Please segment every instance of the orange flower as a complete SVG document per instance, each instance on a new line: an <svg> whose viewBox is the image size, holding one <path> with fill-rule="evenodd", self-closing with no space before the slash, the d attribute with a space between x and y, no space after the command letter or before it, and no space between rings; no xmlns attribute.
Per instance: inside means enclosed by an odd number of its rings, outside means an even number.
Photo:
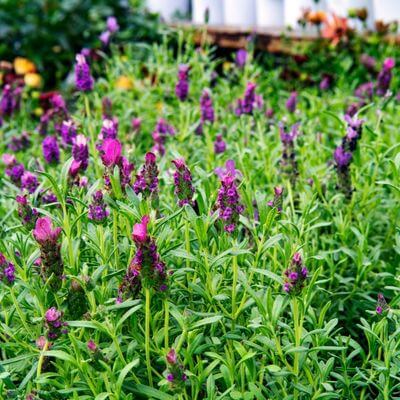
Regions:
<svg viewBox="0 0 400 400"><path fill-rule="evenodd" d="M27 73L24 77L24 81L27 86L29 87L36 88L40 87L42 82L41 77L39 74L35 73Z"/></svg>
<svg viewBox="0 0 400 400"><path fill-rule="evenodd" d="M343 17L339 17L333 13L331 18L325 21L325 26L322 33L322 36L327 39L331 40L332 45L336 46L340 42L342 38L346 37L349 30L348 24L347 23L347 19Z"/></svg>
<svg viewBox="0 0 400 400"><path fill-rule="evenodd" d="M16 57L14 60L14 68L15 72L19 75L26 75L24 74L35 72L36 70L35 64L29 60L25 58L20 57Z"/></svg>
<svg viewBox="0 0 400 400"><path fill-rule="evenodd" d="M116 89L127 90L133 89L134 86L132 81L129 77L125 76L120 76L117 80L115 84Z"/></svg>
<svg viewBox="0 0 400 400"><path fill-rule="evenodd" d="M307 14L307 18L310 23L315 25L319 25L326 21L326 14L324 11L318 10L320 11L311 11Z"/></svg>

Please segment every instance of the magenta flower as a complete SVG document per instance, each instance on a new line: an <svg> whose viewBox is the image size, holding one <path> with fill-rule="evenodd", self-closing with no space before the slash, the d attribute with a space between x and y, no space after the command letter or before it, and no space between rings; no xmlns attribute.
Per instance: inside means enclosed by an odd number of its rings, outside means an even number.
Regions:
<svg viewBox="0 0 400 400"><path fill-rule="evenodd" d="M141 222L134 225L132 235L133 240L137 243L144 243L147 239L148 238L147 227L148 224L150 219L149 216L143 216Z"/></svg>
<svg viewBox="0 0 400 400"><path fill-rule="evenodd" d="M53 243L57 242L62 230L60 227L53 228L51 219L48 217L42 217L37 219L35 227L33 231L33 235L36 241L41 245L49 243Z"/></svg>
<svg viewBox="0 0 400 400"><path fill-rule="evenodd" d="M169 364L173 365L177 363L177 357L175 349L171 348L167 354L166 359L168 363Z"/></svg>
<svg viewBox="0 0 400 400"><path fill-rule="evenodd" d="M108 31L109 31L112 33L116 33L119 29L119 25L117 19L113 16L111 16L107 18L107 22L106 23Z"/></svg>
<svg viewBox="0 0 400 400"><path fill-rule="evenodd" d="M105 139L101 147L101 151L102 155L101 156L104 166L111 168L118 164L121 156L122 146L118 139Z"/></svg>
<svg viewBox="0 0 400 400"><path fill-rule="evenodd" d="M59 162L60 154L59 148L57 140L54 136L48 136L43 140L42 145L43 157L48 164L54 163L58 163Z"/></svg>

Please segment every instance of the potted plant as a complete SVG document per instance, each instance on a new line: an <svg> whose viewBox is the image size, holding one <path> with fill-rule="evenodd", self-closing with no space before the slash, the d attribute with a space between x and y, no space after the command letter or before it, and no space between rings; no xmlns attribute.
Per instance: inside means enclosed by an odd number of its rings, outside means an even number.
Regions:
<svg viewBox="0 0 400 400"><path fill-rule="evenodd" d="M255 0L245 0L247 1L239 0L224 0L224 23L227 25L252 26L256 23Z"/></svg>
<svg viewBox="0 0 400 400"><path fill-rule="evenodd" d="M302 16L306 10L314 11L321 10L325 10L325 0L284 0L284 22L286 26L290 26L296 28L299 20Z"/></svg>
<svg viewBox="0 0 400 400"><path fill-rule="evenodd" d="M223 24L223 0L193 0L193 10L192 8L193 16L193 22L200 24L206 23L211 24Z"/></svg>
<svg viewBox="0 0 400 400"><path fill-rule="evenodd" d="M146 4L148 9L152 12L159 13L162 17L164 19L168 21L175 19L176 16L187 16L189 9L189 0L146 0Z"/></svg>
<svg viewBox="0 0 400 400"><path fill-rule="evenodd" d="M282 27L284 24L284 0L256 0L256 18L257 26L264 27Z"/></svg>

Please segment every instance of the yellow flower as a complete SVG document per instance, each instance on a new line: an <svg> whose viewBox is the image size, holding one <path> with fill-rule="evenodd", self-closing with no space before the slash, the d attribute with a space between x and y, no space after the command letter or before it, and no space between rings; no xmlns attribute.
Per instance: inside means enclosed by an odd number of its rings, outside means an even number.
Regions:
<svg viewBox="0 0 400 400"><path fill-rule="evenodd" d="M37 107L36 109L35 107L34 114L39 117L40 116L43 114L43 109L39 107Z"/></svg>
<svg viewBox="0 0 400 400"><path fill-rule="evenodd" d="M157 101L156 106L157 111L161 112L162 111L164 106L162 102L158 102Z"/></svg>
<svg viewBox="0 0 400 400"><path fill-rule="evenodd" d="M36 73L27 73L24 77L24 81L26 85L33 88L37 88L41 86L42 80L40 75Z"/></svg>
<svg viewBox="0 0 400 400"><path fill-rule="evenodd" d="M134 85L132 81L129 77L121 75L117 80L115 84L116 89L127 90L133 89Z"/></svg>
<svg viewBox="0 0 400 400"><path fill-rule="evenodd" d="M227 61L226 60L223 64L223 71L226 72L230 70L232 66L232 63Z"/></svg>
<svg viewBox="0 0 400 400"><path fill-rule="evenodd" d="M25 58L20 57L16 57L14 60L14 68L15 72L19 75L24 75L28 73L35 72L36 70L35 64L29 60Z"/></svg>

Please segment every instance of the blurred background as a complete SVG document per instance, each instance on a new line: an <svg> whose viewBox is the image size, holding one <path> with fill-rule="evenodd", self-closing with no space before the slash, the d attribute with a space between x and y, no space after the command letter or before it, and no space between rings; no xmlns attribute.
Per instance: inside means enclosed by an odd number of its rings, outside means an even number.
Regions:
<svg viewBox="0 0 400 400"><path fill-rule="evenodd" d="M101 50L105 51L101 36L104 32L106 17L115 16L119 25L117 41L119 46L133 43L147 45L162 40L163 34L181 24L186 27L196 26L207 23L208 28L216 30L220 33L229 32L265 33L272 32L276 35L285 32L294 32L298 35L310 35L319 33L328 15L347 17L346 21L335 19L331 25L331 35L335 35L348 28L360 31L374 31L380 33L397 33L397 22L400 17L400 0L0 0L0 60L12 62L18 56L31 60L40 72L46 87L54 87L68 76L76 54L86 48L99 50L94 56L101 54Z"/></svg>

